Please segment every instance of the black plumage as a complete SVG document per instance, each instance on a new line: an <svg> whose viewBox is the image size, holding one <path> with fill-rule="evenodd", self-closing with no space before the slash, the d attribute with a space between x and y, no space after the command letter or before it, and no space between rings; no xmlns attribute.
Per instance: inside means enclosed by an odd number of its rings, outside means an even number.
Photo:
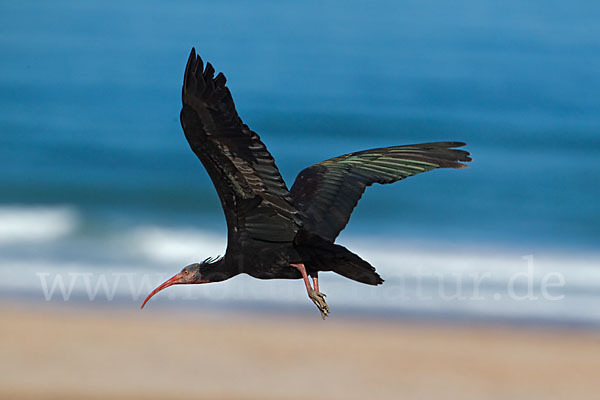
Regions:
<svg viewBox="0 0 600 400"><path fill-rule="evenodd" d="M304 279L309 296L325 316L329 310L318 288L318 271L332 271L361 283L376 285L384 282L372 266L357 255L333 242L346 225L353 210L366 188L374 183L387 184L437 168L465 168L463 162L472 161L466 151L454 149L465 145L460 142L440 142L372 149L339 156L311 166L300 172L292 188L288 189L277 168L273 158L257 134L244 124L238 115L224 75L220 73L214 78L215 71L210 63L205 64L192 48L185 72L182 94L181 124L190 146L205 167L219 196L225 214L228 230L227 250L223 258L190 265L150 294L144 303L155 293L172 284L217 282L242 273L261 279ZM315 289L310 286L308 276L312 276Z"/></svg>

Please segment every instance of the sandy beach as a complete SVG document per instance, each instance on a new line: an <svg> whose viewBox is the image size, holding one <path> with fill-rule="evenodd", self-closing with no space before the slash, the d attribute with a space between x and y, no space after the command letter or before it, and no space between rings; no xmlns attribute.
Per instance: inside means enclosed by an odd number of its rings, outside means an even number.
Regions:
<svg viewBox="0 0 600 400"><path fill-rule="evenodd" d="M597 375L600 370L600 333L496 326L467 326L443 324L342 319L333 316L326 321L316 318L275 315L195 315L190 319L184 313L158 309L143 312L94 307L87 309L69 306L16 304L0 302L0 399L31 399L171 398L178 399L300 399L314 396L327 399L431 399L529 399L592 398L600 388Z"/></svg>

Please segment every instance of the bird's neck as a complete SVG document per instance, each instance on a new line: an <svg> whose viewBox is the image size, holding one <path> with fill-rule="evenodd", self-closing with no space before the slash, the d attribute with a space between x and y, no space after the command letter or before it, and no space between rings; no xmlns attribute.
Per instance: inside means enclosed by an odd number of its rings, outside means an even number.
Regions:
<svg viewBox="0 0 600 400"><path fill-rule="evenodd" d="M202 277L211 282L218 282L226 280L240 273L227 262L225 257L224 257L206 266Z"/></svg>

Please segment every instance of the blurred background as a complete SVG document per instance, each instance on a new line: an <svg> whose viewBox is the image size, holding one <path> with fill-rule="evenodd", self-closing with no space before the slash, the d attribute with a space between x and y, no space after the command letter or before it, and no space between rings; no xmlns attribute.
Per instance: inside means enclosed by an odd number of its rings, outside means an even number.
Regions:
<svg viewBox="0 0 600 400"><path fill-rule="evenodd" d="M468 170L437 170L390 186L369 188L338 241L372 263L387 282L378 289L324 273L320 283L336 318L354 329L365 321L390 324L425 324L520 327L558 331L594 332L600 324L600 165L597 160L600 148L600 3L592 1L386 1L366 2L212 1L52 1L0 1L0 302L6 310L35 308L34 319L49 312L103 310L103 319L135 309L149 290L188 264L225 252L225 221L212 183L185 141L179 122L183 71L191 47L226 75L241 118L263 138L289 186L303 167L340 154L375 147L445 140L466 141L474 159ZM155 297L143 314L130 314L147 324L168 314L199 321L211 314L214 324L235 320L240 313L267 325L286 314L306 328L321 322L299 281L264 282L241 276L225 283L200 287L174 287ZM6 374L3 388L13 395L26 393ZM51 392L66 396L70 386L66 384ZM324 335L347 329L334 323ZM20 369L1 365L18 377ZM64 333L57 322L56 338Z"/></svg>

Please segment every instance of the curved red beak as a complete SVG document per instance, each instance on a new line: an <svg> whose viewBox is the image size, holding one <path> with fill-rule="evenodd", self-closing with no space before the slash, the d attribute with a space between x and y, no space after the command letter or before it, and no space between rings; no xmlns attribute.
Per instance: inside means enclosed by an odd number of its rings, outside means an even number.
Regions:
<svg viewBox="0 0 600 400"><path fill-rule="evenodd" d="M182 277L181 273L179 273L174 276L163 283L151 292L146 298L141 306L141 309L143 309L145 305L149 300L152 297L157 293L162 290L173 285L183 283L182 281Z"/></svg>

